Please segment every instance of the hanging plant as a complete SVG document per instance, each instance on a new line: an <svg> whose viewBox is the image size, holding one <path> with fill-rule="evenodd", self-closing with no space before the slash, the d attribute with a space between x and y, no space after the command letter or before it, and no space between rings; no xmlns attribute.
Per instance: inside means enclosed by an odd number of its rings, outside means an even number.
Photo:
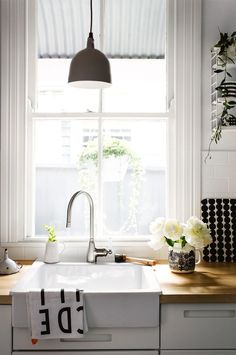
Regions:
<svg viewBox="0 0 236 355"><path fill-rule="evenodd" d="M232 110L236 105L236 99L233 101L229 94L230 94L226 84L226 79L233 77L229 71L229 64L235 64L236 52L236 30L231 35L224 33L220 32L220 39L215 45L213 50L217 52L217 65L215 69L214 68L214 73L222 73L223 77L218 87L216 87L216 90L219 91L224 99L222 104L223 106L222 112L218 115L217 120L217 125L213 130L209 144L208 151L205 161L209 158L211 158L210 152L212 143L214 142L217 144L220 140L222 136L222 126L229 126L232 119L236 120L236 116L232 114Z"/></svg>
<svg viewBox="0 0 236 355"><path fill-rule="evenodd" d="M142 177L144 173L140 158L131 148L128 142L123 139L114 138L110 137L103 140L103 149L102 153L103 161L103 167L107 161L107 165L117 159L118 168L122 171L121 164L126 164L131 170L131 179L130 183L131 189L131 193L129 201L129 213L126 221L118 233L125 232L132 230L137 233L137 211L142 181ZM95 185L98 172L98 139L94 139L89 141L80 154L78 161L78 166L80 174L80 183L82 187L92 192L96 187ZM123 192L123 188L122 177L124 177L124 171L118 179L114 179L114 181L119 181L119 195L120 205L122 208ZM114 165L112 165L109 170L108 175L112 176L114 172ZM106 181L113 181L109 177ZM116 176L120 174L116 174Z"/></svg>

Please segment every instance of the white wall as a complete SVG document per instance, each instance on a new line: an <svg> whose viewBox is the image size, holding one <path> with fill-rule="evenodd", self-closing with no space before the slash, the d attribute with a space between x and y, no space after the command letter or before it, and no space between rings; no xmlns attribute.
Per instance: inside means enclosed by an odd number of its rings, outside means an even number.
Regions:
<svg viewBox="0 0 236 355"><path fill-rule="evenodd" d="M202 64L202 154L203 158L202 167L202 197L236 197L236 130L228 131L223 132L221 141L217 145L213 142L212 147L212 159L205 163L203 162L207 151L211 133L210 128L210 117L211 113L210 96L210 49L219 39L219 27L222 32L227 32L231 33L236 30L236 0L203 0L202 3Z"/></svg>

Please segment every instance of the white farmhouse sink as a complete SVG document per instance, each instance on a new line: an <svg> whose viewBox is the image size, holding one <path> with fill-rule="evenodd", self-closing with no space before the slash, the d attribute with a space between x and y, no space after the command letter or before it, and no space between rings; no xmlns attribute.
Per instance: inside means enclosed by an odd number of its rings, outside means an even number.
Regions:
<svg viewBox="0 0 236 355"><path fill-rule="evenodd" d="M20 322L15 322L20 326L28 326L26 301L27 291L44 288L45 290L58 289L64 288L66 290L77 289L84 290L85 298L85 307L89 327L157 327L159 323L159 295L161 291L155 275L155 271L152 267L130 264L120 264L112 263L102 264L72 263L66 262L55 264L45 264L42 262L36 261L16 286L12 289L14 313Z"/></svg>

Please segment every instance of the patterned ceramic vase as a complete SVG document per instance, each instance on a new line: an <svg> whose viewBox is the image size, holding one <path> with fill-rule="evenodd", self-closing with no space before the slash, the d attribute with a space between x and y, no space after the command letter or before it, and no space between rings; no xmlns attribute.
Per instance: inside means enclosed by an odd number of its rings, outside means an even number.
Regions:
<svg viewBox="0 0 236 355"><path fill-rule="evenodd" d="M195 267L196 264L200 263L201 259L201 255L199 250L197 250L193 247L186 243L185 247L181 248L180 246L170 247L169 250L168 260L170 269L172 272L179 273L191 273L194 271Z"/></svg>

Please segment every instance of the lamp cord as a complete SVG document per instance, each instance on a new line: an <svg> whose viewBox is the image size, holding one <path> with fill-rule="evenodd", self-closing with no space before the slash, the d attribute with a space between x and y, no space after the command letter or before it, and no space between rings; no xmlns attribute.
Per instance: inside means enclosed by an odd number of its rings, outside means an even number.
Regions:
<svg viewBox="0 0 236 355"><path fill-rule="evenodd" d="M90 33L92 33L93 21L93 7L92 0L90 0Z"/></svg>

